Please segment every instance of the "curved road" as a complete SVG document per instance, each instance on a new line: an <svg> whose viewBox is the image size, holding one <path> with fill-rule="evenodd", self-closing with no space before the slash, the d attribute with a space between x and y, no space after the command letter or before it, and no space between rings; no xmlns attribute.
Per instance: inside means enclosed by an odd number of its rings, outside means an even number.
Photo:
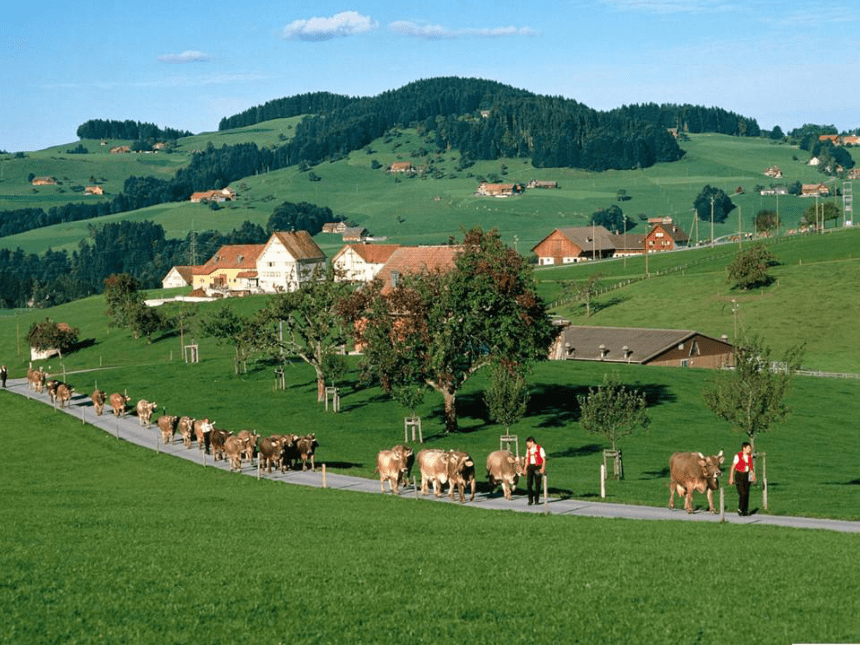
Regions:
<svg viewBox="0 0 860 645"><path fill-rule="evenodd" d="M682 510L672 511L666 508L552 498L536 506L528 506L525 496L516 496L509 502L498 492L493 496L477 492L474 501L465 503L470 507L495 510L511 510L521 512L643 520L666 520L742 524L774 525L794 528L830 530L851 533L860 533L860 522L769 515L758 513L748 517L739 517L733 512L727 512L723 518L700 510L690 515ZM109 404L102 416L96 416L88 394L76 393L65 412L108 433L135 444L209 467L228 470L226 461L213 462L211 455L206 455L194 446L189 450L180 442L165 445L161 443L161 435L154 423L151 429L142 428L135 415L116 419L110 412ZM260 476L292 484L328 488L380 494L378 480L331 473L323 474L323 467L314 471L264 474ZM7 383L9 391L51 405L46 391L39 394L28 389L26 379L10 379ZM422 498L412 485L400 491L403 497L454 503L446 496L435 498L431 496ZM241 473L250 476L258 476L256 467L245 465Z"/></svg>

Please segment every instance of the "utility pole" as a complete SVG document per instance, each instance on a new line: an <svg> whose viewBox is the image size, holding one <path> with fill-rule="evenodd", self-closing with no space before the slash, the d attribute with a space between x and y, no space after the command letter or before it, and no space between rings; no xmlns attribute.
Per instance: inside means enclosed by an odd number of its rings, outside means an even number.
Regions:
<svg viewBox="0 0 860 645"><path fill-rule="evenodd" d="M742 248L742 210L741 206L738 206L739 218L739 225L738 236L739 250L743 249Z"/></svg>
<svg viewBox="0 0 860 645"><path fill-rule="evenodd" d="M710 221L711 229L710 233L711 243L711 247L715 246L714 245L714 195L711 195L710 200Z"/></svg>

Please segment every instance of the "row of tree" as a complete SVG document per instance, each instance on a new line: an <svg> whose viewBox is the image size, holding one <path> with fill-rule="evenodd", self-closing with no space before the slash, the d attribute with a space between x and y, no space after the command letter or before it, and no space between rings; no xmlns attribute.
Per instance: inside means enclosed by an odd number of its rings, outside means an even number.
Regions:
<svg viewBox="0 0 860 645"><path fill-rule="evenodd" d="M160 128L154 124L129 120L121 121L117 120L91 119L78 126L76 133L79 139L115 139L149 141L174 141L182 137L193 136L191 132L168 127Z"/></svg>

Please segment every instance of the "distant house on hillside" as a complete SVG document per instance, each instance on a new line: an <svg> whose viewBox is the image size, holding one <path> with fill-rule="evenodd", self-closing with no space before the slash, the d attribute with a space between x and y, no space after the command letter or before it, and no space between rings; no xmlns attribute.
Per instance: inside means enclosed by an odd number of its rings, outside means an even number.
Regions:
<svg viewBox="0 0 860 645"><path fill-rule="evenodd" d="M362 242L367 238L368 234L367 228L362 227L346 227L341 235L344 242Z"/></svg>
<svg viewBox="0 0 860 645"><path fill-rule="evenodd" d="M648 219L652 226L645 239L645 244L649 253L674 250L679 247L686 247L689 242L689 237L687 233L679 227L673 223L672 217Z"/></svg>
<svg viewBox="0 0 860 645"><path fill-rule="evenodd" d="M524 187L520 184L502 184L481 182L475 194L480 196L503 197L508 197L524 192Z"/></svg>
<svg viewBox="0 0 860 645"><path fill-rule="evenodd" d="M35 186L52 185L57 185L58 181L55 177L51 176L45 176L41 177L34 177L31 182L31 185Z"/></svg>
<svg viewBox="0 0 860 645"><path fill-rule="evenodd" d="M765 170L764 175L769 177L778 179L783 177L783 172L779 166L772 166Z"/></svg>
<svg viewBox="0 0 860 645"><path fill-rule="evenodd" d="M445 245L436 246L400 247L396 249L378 272L376 278L383 282L383 292L388 291L396 287L400 279L404 276L423 273L446 272L450 271L455 265L456 258L462 251L461 246Z"/></svg>
<svg viewBox="0 0 860 645"><path fill-rule="evenodd" d="M527 185L528 189L540 188L541 189L558 189L558 181L542 180L538 180L532 179Z"/></svg>
<svg viewBox="0 0 860 645"><path fill-rule="evenodd" d="M110 154L123 154L130 153L131 151L130 146L116 146L110 149Z"/></svg>
<svg viewBox="0 0 860 645"><path fill-rule="evenodd" d="M634 328L575 326L571 325L564 328L557 338L549 356L556 360L572 360L681 367L720 369L733 364L733 347L726 336L719 339L707 336L696 331Z"/></svg>
<svg viewBox="0 0 860 645"><path fill-rule="evenodd" d="M642 233L637 234L626 232L628 233L612 233L612 241L615 248L614 257L620 257L638 255L644 255L645 251L645 242L646 234Z"/></svg>
<svg viewBox="0 0 860 645"><path fill-rule="evenodd" d="M97 185L89 185L85 187L84 195L104 195L104 190L101 186Z"/></svg>
<svg viewBox="0 0 860 645"><path fill-rule="evenodd" d="M411 162L405 161L407 162L396 162L392 163L389 169L389 172L394 173L403 173L414 172L414 168Z"/></svg>
<svg viewBox="0 0 860 645"><path fill-rule="evenodd" d="M347 244L333 257L332 264L338 275L338 279L346 281L369 282L374 278L391 256L401 246L396 244L375 244L361 243L359 244Z"/></svg>
<svg viewBox="0 0 860 645"><path fill-rule="evenodd" d="M322 228L322 233L341 234L345 231L347 227L347 222L329 222L324 224Z"/></svg>
<svg viewBox="0 0 860 645"><path fill-rule="evenodd" d="M537 244L532 250L537 255L540 266L567 264L610 257L614 255L617 236L613 236L604 226L587 226L583 227L567 227L557 228Z"/></svg>
<svg viewBox="0 0 860 645"><path fill-rule="evenodd" d="M227 201L233 201L236 197L236 192L229 188L225 188L221 190L211 190L192 193L190 200L193 203L207 203L212 202L221 203Z"/></svg>
<svg viewBox="0 0 860 645"><path fill-rule="evenodd" d="M825 184L819 183L817 184L802 184L801 197L826 196L829 195L830 191L829 187Z"/></svg>

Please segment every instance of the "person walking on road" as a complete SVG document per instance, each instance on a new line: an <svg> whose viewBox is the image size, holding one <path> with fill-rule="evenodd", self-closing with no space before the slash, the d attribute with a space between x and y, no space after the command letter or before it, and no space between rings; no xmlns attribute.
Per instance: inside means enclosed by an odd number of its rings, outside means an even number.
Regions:
<svg viewBox="0 0 860 645"><path fill-rule="evenodd" d="M2 388L6 388L6 382L8 374L7 368L5 365L1 365L3 366L0 366L0 382L2 382Z"/></svg>
<svg viewBox="0 0 860 645"><path fill-rule="evenodd" d="M750 442L744 442L740 451L734 457L729 479L729 485L736 484L738 495L738 515L745 516L749 516L749 491L751 483L755 483L755 475L752 454L752 448Z"/></svg>
<svg viewBox="0 0 860 645"><path fill-rule="evenodd" d="M533 436L526 438L526 450L525 457L527 481L527 488L529 500L528 505L538 504L539 500L542 481L542 478L545 473L546 461L546 455L543 447L538 444Z"/></svg>

